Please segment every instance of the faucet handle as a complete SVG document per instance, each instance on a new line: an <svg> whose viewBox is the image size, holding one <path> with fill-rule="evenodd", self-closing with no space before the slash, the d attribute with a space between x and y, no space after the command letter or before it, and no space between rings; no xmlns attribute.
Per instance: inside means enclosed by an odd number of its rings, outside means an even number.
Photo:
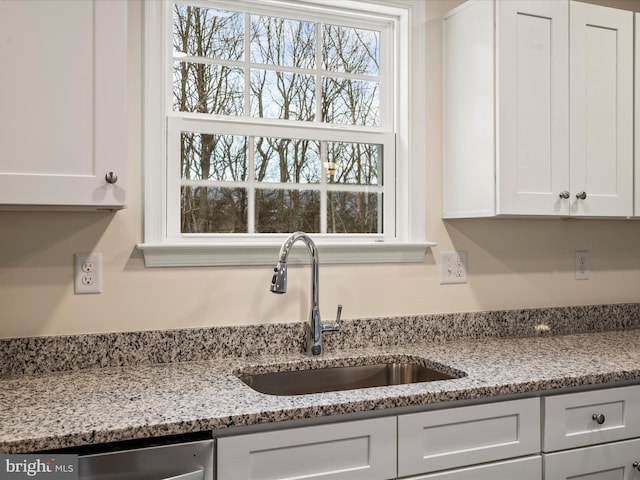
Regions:
<svg viewBox="0 0 640 480"><path fill-rule="evenodd" d="M325 332L332 332L339 331L340 327L340 322L342 310L342 304L339 304L337 308L337 314L335 322L331 323L326 323L322 324L322 331Z"/></svg>

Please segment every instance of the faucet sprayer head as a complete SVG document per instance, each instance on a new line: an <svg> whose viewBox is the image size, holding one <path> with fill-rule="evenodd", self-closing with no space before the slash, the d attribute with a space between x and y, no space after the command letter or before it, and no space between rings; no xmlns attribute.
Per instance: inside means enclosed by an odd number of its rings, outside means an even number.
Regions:
<svg viewBox="0 0 640 480"><path fill-rule="evenodd" d="M270 290L273 293L282 294L286 293L287 285L287 263L279 260L274 269L274 272L271 283Z"/></svg>

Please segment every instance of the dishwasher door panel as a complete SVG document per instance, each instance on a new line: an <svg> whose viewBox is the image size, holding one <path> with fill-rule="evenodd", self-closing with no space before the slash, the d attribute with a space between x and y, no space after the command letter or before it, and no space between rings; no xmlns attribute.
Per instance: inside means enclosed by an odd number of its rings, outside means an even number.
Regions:
<svg viewBox="0 0 640 480"><path fill-rule="evenodd" d="M206 440L194 442L159 446L130 450L96 454L79 457L79 480L213 480L213 466L214 440Z"/></svg>

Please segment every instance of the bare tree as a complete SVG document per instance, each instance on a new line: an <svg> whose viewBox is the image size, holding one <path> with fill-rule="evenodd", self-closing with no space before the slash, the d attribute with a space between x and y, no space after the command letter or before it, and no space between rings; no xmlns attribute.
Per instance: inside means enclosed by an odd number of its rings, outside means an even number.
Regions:
<svg viewBox="0 0 640 480"><path fill-rule="evenodd" d="M181 111L225 115L239 115L243 113L242 73L240 69L197 61L189 62L177 62L174 68L174 110ZM213 59L240 60L244 54L242 14L220 15L216 10L175 4L174 9L174 50L184 55L198 59ZM227 189L209 189L205 187L183 187L181 231L186 233L195 232L222 231L246 231L246 192ZM181 173L183 179L209 179L218 177L221 162L229 164L230 170L236 174L234 180L245 180L237 174L243 172L246 176L246 159L236 155L217 155L212 162L213 153L231 152L234 140L227 137L208 134L182 134L181 139ZM234 222L220 222L221 205L232 206L221 210L233 216Z"/></svg>

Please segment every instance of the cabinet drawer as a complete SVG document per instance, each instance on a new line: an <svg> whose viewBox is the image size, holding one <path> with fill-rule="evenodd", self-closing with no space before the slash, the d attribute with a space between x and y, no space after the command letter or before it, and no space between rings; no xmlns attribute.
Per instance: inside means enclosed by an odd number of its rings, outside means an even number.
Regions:
<svg viewBox="0 0 640 480"><path fill-rule="evenodd" d="M278 479L349 480L382 480L396 478L396 416L374 419L298 428L219 438L218 443L218 480L274 480Z"/></svg>
<svg viewBox="0 0 640 480"><path fill-rule="evenodd" d="M581 479L598 480L629 479L636 479L638 473L633 466L634 462L640 461L640 440L636 439L591 447L580 448L574 450L549 454L543 454L543 459L545 478L550 480Z"/></svg>
<svg viewBox="0 0 640 480"><path fill-rule="evenodd" d="M412 477L408 480L486 480L506 479L529 480L540 480L542 477L542 458L538 455L529 457L521 458L499 462L441 472L433 474Z"/></svg>
<svg viewBox="0 0 640 480"><path fill-rule="evenodd" d="M398 422L398 476L405 476L431 472L538 453L540 448L540 401L536 398L527 399L418 413L399 416Z"/></svg>
<svg viewBox="0 0 640 480"><path fill-rule="evenodd" d="M544 423L543 451L547 452L590 445L640 436L640 386L631 386L616 388L545 397L543 401L545 422Z"/></svg>

